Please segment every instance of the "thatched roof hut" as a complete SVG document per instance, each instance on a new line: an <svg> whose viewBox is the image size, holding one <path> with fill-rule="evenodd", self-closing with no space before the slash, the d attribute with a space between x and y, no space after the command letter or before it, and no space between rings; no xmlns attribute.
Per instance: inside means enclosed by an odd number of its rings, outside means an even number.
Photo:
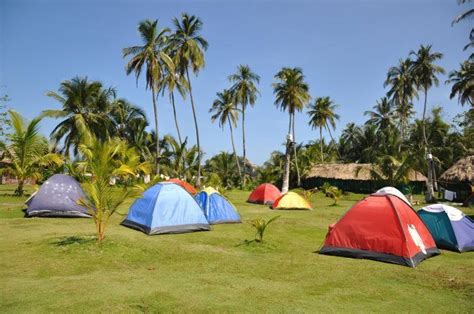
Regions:
<svg viewBox="0 0 474 314"><path fill-rule="evenodd" d="M372 164L364 163L365 164L351 163L344 164L338 163L331 163L329 164L318 164L312 167L310 171L307 176L307 178L315 177L332 179L345 180L352 180L369 181L373 180L371 174ZM409 174L409 180L412 182L426 182L427 178L419 172L412 169Z"/></svg>
<svg viewBox="0 0 474 314"><path fill-rule="evenodd" d="M453 183L467 183L474 184L474 154L461 159L443 173L439 178L440 182Z"/></svg>
<svg viewBox="0 0 474 314"><path fill-rule="evenodd" d="M340 188L346 191L349 191L365 193L370 193L383 186L385 183L374 180L371 175L371 171L374 165L366 163L365 164L351 163L344 164L340 163L331 163L327 164L318 164L312 167L302 183L305 188L313 188L321 185L327 182ZM409 173L409 182L416 187L416 190L421 191L427 179L424 175L417 171L413 170Z"/></svg>

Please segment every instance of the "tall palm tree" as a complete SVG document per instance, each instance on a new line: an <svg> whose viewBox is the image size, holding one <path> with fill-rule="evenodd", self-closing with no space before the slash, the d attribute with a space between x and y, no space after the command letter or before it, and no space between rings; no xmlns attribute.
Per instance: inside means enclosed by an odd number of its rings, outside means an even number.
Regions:
<svg viewBox="0 0 474 314"><path fill-rule="evenodd" d="M452 22L452 26L466 19L471 19L474 15L474 8L472 8L468 10L455 17L455 18ZM471 47L474 47L474 28L472 28L469 34L469 39L470 41L464 48L465 51ZM471 2L471 0L458 0L458 4L463 4L467 2ZM474 61L474 53L472 54L471 54L469 59L472 61L473 59Z"/></svg>
<svg viewBox="0 0 474 314"><path fill-rule="evenodd" d="M224 128L225 124L228 123L230 131L231 142L239 176L242 180L241 170L239 161L235 146L233 134L233 127L236 127L237 123L239 110L236 108L236 104L234 102L234 98L231 91L227 90L222 91L224 92L217 93L217 99L213 102L212 106L209 111L210 113L214 113L211 117L211 122L219 121L219 127Z"/></svg>
<svg viewBox="0 0 474 314"><path fill-rule="evenodd" d="M405 133L410 117L414 113L412 101L414 97L418 97L417 91L415 87L414 80L411 69L412 61L408 58L404 60L399 60L399 65L390 68L387 74L386 80L383 87L390 86L390 88L387 95L395 105L395 114L399 122L399 127L402 140L405 138Z"/></svg>
<svg viewBox="0 0 474 314"><path fill-rule="evenodd" d="M423 128L423 138L425 146L425 150L431 155L431 151L428 145L426 134L426 128L425 124L427 100L428 91L433 85L438 86L439 82L437 75L446 73L442 67L434 63L443 57L443 54L438 52L431 52L432 45L423 46L422 44L417 52L413 51L410 52L410 56L414 56L414 60L412 64L412 71L414 78L414 80L418 90L422 90L424 94L424 103L422 120ZM427 201L434 201L434 167L432 158L428 158L428 186Z"/></svg>
<svg viewBox="0 0 474 314"><path fill-rule="evenodd" d="M101 82L97 81L90 81L86 78L75 77L72 79L61 82L58 92L48 91L47 96L51 97L61 104L62 109L58 110L46 110L42 112L42 116L58 118L64 118L51 132L51 138L56 147L61 140L64 140L64 144L60 152L68 156L71 147L76 155L77 153L77 148L80 143L82 132L86 129L99 139L103 140L110 136L113 131L113 122L110 118L109 113L112 109L112 104L115 100L116 92L114 88L104 88Z"/></svg>
<svg viewBox="0 0 474 314"><path fill-rule="evenodd" d="M310 101L309 88L308 84L304 80L304 76L300 68L288 68L284 67L273 77L278 81L273 84L274 94L276 95L275 104L280 110L285 111L287 110L289 114L289 124L288 135L293 134L293 139L289 135L287 139L285 157L285 167L282 188L282 192L285 193L288 191L289 183L289 174L291 157L290 156L292 147L295 140L294 116L296 111L302 111L303 109L308 103ZM298 184L300 184L298 169L297 167Z"/></svg>
<svg viewBox="0 0 474 314"><path fill-rule="evenodd" d="M48 152L48 145L46 139L39 134L39 125L41 117L32 120L28 123L17 111L9 110L12 132L9 138L9 144L5 146L6 150L5 154L7 158L11 159L11 163L7 167L6 172L10 173L18 178L18 185L15 191L15 195L22 196L24 192L24 183L29 178L33 178L37 179L42 177L44 167L53 166L59 166L64 163L60 155Z"/></svg>
<svg viewBox="0 0 474 314"><path fill-rule="evenodd" d="M189 71L190 68L196 74L205 66L204 52L208 46L207 42L200 34L202 27L202 21L196 16L183 13L180 20L176 18L172 19L176 29L171 38L171 45L175 55L174 59L177 67L177 72L181 75L186 76L187 86L189 92L192 109L196 135L196 141L198 148L198 172L196 182L196 186L200 187L201 183L201 150L198 125L195 105L192 90L192 85L190 80Z"/></svg>
<svg viewBox="0 0 474 314"><path fill-rule="evenodd" d="M336 120L339 120L339 115L334 112L337 105L333 103L330 97L317 97L313 105L310 105L308 112L307 112L310 118L309 125L313 128L319 128L320 136L320 146L321 158L323 155L323 150L322 129L325 128L329 133L331 126L334 130L336 126ZM332 134L331 137L332 140Z"/></svg>
<svg viewBox="0 0 474 314"><path fill-rule="evenodd" d="M231 75L228 77L229 81L234 83L231 90L236 100L236 104L240 104L241 108L242 116L242 135L243 157L244 161L243 168L244 176L243 181L244 179L243 185L245 185L246 177L246 165L247 161L246 156L246 149L245 126L245 112L247 105L253 106L259 93L259 92L256 86L260 80L260 76L253 72L248 65L239 65L236 73Z"/></svg>
<svg viewBox="0 0 474 314"><path fill-rule="evenodd" d="M144 67L146 71L146 89L151 89L154 114L155 129L156 133L156 154L155 158L156 168L156 173L159 174L159 161L160 157L159 136L159 132L158 109L156 99L165 71L174 72L174 65L172 60L165 52L165 46L168 39L167 35L170 31L168 28L158 29L158 20L153 21L149 20L143 20L138 25L138 30L142 39L143 46L131 46L122 50L124 58L131 56L125 68L128 75L134 72L137 83Z"/></svg>
<svg viewBox="0 0 474 314"><path fill-rule="evenodd" d="M463 107L466 103L474 107L474 63L469 61L465 61L460 65L460 69L450 72L449 76L449 80L446 81L446 83L453 83L450 96L451 99L457 96L458 97L458 101Z"/></svg>

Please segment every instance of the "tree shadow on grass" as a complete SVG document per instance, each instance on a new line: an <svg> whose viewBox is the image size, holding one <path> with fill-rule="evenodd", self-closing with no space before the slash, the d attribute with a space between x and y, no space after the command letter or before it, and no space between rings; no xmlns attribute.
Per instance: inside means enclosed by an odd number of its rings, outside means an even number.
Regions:
<svg viewBox="0 0 474 314"><path fill-rule="evenodd" d="M88 244L96 241L96 238L93 236L83 236L85 237L77 236L71 236L63 238L53 242L53 244L60 247L77 244L81 245L84 244Z"/></svg>

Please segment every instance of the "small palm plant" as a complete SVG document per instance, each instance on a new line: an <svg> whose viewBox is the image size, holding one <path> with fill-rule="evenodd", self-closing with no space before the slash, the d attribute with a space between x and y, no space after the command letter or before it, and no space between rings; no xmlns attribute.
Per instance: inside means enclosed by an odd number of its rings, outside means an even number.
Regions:
<svg viewBox="0 0 474 314"><path fill-rule="evenodd" d="M110 184L110 179L114 176L128 176L137 174L132 168L123 163L123 156L130 152L124 142L117 138L109 139L103 142L89 135L85 137L88 141L79 146L79 151L84 157L84 163L86 171L92 174L90 181L82 184L87 197L78 201L80 205L86 207L93 218L96 227L97 239L101 244L105 237L105 232L110 218L117 210L120 205L129 198L134 198L139 196L139 189L130 189L126 187L119 193L114 193L114 189Z"/></svg>
<svg viewBox="0 0 474 314"><path fill-rule="evenodd" d="M269 224L271 223L280 217L281 216L276 216L266 221L265 219L261 218L256 219L249 221L252 227L255 228L256 232L254 241L262 244L265 231Z"/></svg>
<svg viewBox="0 0 474 314"><path fill-rule="evenodd" d="M338 201L342 198L343 192L343 191L338 188L334 186L331 186L328 191L329 197L334 201L333 205L337 205Z"/></svg>

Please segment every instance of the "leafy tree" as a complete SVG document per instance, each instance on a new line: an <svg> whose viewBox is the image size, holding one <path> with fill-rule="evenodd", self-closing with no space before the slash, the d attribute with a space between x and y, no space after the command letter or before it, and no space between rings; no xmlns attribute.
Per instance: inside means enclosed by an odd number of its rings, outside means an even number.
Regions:
<svg viewBox="0 0 474 314"><path fill-rule="evenodd" d="M242 142L243 148L244 170L244 180L243 185L245 185L246 175L247 175L246 166L246 148L245 125L245 110L248 105L253 106L255 103L257 96L260 94L256 86L260 80L260 76L253 72L248 65L239 65L236 73L231 75L228 77L229 81L234 83L232 87L231 86L231 91L235 99L236 103L241 105L242 119Z"/></svg>
<svg viewBox="0 0 474 314"><path fill-rule="evenodd" d="M139 23L138 28L143 44L142 46L131 46L122 50L124 58L130 57L125 69L128 76L133 72L136 78L137 84L143 68L145 68L146 89L151 89L153 106L156 137L155 157L156 169L156 173L159 174L160 149L159 142L159 122L157 101L157 94L159 90L166 71L174 73L174 65L172 59L166 54L165 49L168 39L167 35L170 31L168 28L158 29L158 20L153 21L149 20L144 20Z"/></svg>
<svg viewBox="0 0 474 314"><path fill-rule="evenodd" d="M133 136L133 134L136 130L136 126L142 123L147 124L146 114L142 109L132 104L124 99L119 99L113 102L110 114L113 123L114 129L114 134L118 136L122 139L129 141Z"/></svg>
<svg viewBox="0 0 474 314"><path fill-rule="evenodd" d="M236 163L233 155L226 152L221 152L215 155L206 161L205 165L205 169L207 173L216 173L220 178L224 187L228 189L236 186L240 179L235 174Z"/></svg>
<svg viewBox="0 0 474 314"><path fill-rule="evenodd" d="M239 111L236 106L232 92L228 90L224 90L223 92L217 93L217 99L213 102L212 106L209 111L209 112L214 114L210 117L212 122L219 121L219 127L224 128L226 122L229 126L231 142L236 163L239 177L242 178L241 170L239 161L234 142L233 131L233 127L236 127Z"/></svg>
<svg viewBox="0 0 474 314"><path fill-rule="evenodd" d="M12 132L9 136L9 144L5 146L6 150L6 156L11 160L11 164L7 166L6 171L12 174L18 178L18 185L15 191L15 195L22 196L24 192L24 184L26 180L30 178L37 179L41 178L44 169L49 166L62 165L63 161L60 155L48 152L48 145L45 139L39 133L39 124L42 118L35 118L28 123L17 111L9 110L10 117L12 128Z"/></svg>
<svg viewBox="0 0 474 314"><path fill-rule="evenodd" d="M434 63L443 57L443 54L438 52L431 52L432 45L424 46L422 44L417 52L413 51L410 52L410 56L414 57L412 65L412 71L415 83L418 89L424 92L424 105L422 121L423 131L423 137L425 148L430 155L431 151L428 144L426 132L425 122L428 90L434 85L439 86L438 74L444 74L446 70ZM434 201L434 194L433 167L432 160L428 159L429 166L428 169L428 182L427 201Z"/></svg>
<svg viewBox="0 0 474 314"><path fill-rule="evenodd" d="M291 152L295 138L294 117L296 111L302 111L303 109L308 103L310 101L309 88L308 84L304 80L304 76L300 68L283 68L273 77L278 81L273 84L274 93L276 97L275 101L275 105L283 111L288 111L289 115L289 124L288 135L292 134L293 139L287 138L285 157L285 169L283 179L282 192L284 193L288 192L290 170ZM297 177L298 185L300 185L300 181L298 167L297 167Z"/></svg>
<svg viewBox="0 0 474 314"><path fill-rule="evenodd" d="M4 142L5 138L8 134L8 130L11 125L11 123L6 108L6 104L9 100L8 94L0 97L0 143Z"/></svg>
<svg viewBox="0 0 474 314"><path fill-rule="evenodd" d="M336 120L339 120L339 115L334 112L337 105L328 97L317 97L313 105L310 105L308 113L310 117L309 125L313 128L319 128L320 136L320 144L321 156L323 156L323 146L322 129L324 128L330 133L330 126L335 130L336 124ZM331 138L332 140L332 135L330 134Z"/></svg>
<svg viewBox="0 0 474 314"><path fill-rule="evenodd" d="M190 80L189 71L190 68L196 74L205 66L204 51L207 50L208 44L206 40L199 34L202 28L202 21L196 16L183 13L180 20L176 18L173 19L175 30L171 38L171 48L174 52L174 57L177 72L182 76L186 75L188 93L189 92L192 109L196 135L196 139L198 150L198 171L196 180L196 184L199 188L201 184L201 150L198 125L195 105L192 90L192 85Z"/></svg>
<svg viewBox="0 0 474 314"><path fill-rule="evenodd" d="M470 104L473 109L474 107L474 63L470 61L466 61L460 65L460 69L450 72L449 78L445 83L453 84L451 90L450 99L451 99L457 96L458 98L458 102L463 106L466 104Z"/></svg>
<svg viewBox="0 0 474 314"><path fill-rule="evenodd" d="M64 141L63 147L58 151L68 156L72 147L73 153L77 155L77 148L80 143L81 137L81 133L86 129L99 139L104 140L114 132L113 123L108 113L113 109L111 104L115 101L116 91L112 88L104 88L101 82L97 81L89 81L87 77L75 77L72 79L61 82L58 92L50 91L46 94L61 104L62 109L58 110L47 110L43 111L42 116L64 119L53 129L50 136L53 142L54 147L58 146L59 142Z"/></svg>

